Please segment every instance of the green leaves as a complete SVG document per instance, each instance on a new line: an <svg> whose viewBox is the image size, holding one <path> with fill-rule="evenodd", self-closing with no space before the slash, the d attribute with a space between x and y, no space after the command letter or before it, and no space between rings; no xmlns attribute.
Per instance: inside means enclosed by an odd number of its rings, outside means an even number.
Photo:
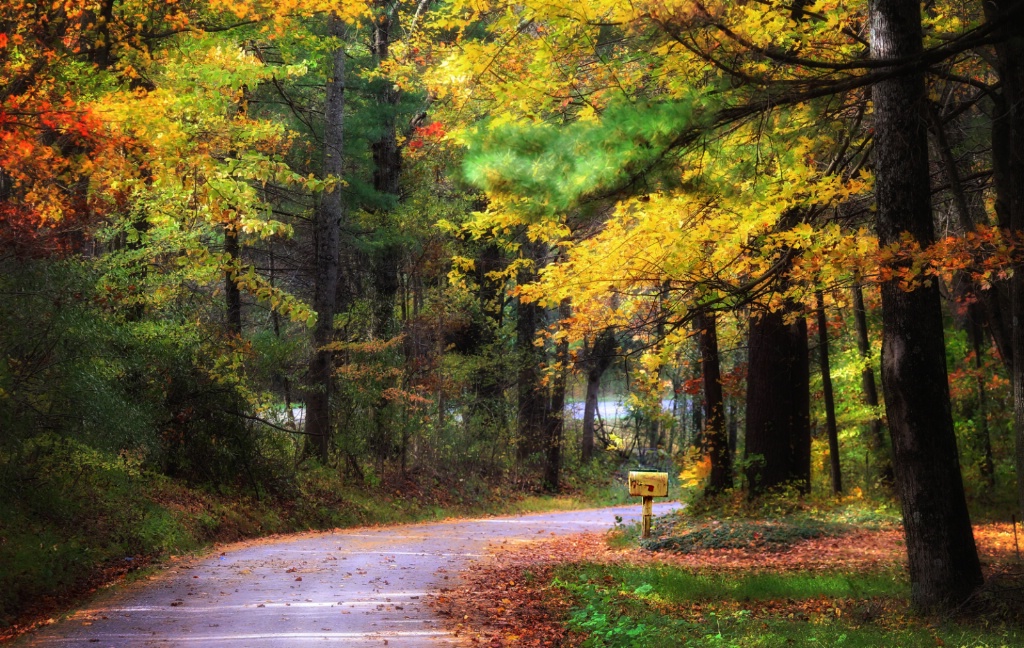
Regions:
<svg viewBox="0 0 1024 648"><path fill-rule="evenodd" d="M506 124L492 128L486 123L471 133L464 169L467 180L492 196L501 198L531 219L563 214L588 198L631 188L642 193L670 183L663 165L676 149L690 142L709 122L714 107L708 96L696 93L684 100L630 104L620 103L609 107L597 121L578 122L563 126L551 124Z"/></svg>

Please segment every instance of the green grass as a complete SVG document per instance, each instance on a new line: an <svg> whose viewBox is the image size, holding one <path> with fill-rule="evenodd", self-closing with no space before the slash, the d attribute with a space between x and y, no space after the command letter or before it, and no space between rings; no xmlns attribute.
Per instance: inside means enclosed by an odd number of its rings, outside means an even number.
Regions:
<svg viewBox="0 0 1024 648"><path fill-rule="evenodd" d="M902 575L886 572L867 574L831 573L822 574L803 572L782 574L760 573L755 572L746 574L696 573L681 568L664 565L652 567L588 565L580 566L576 565L571 568L572 576L559 581L564 586L582 585L605 591L629 591L635 599L649 603L681 604L690 601L750 601L780 599L802 599L824 596L835 598L866 598L882 596L905 596L909 594L909 586Z"/></svg>
<svg viewBox="0 0 1024 648"><path fill-rule="evenodd" d="M556 571L555 586L562 589L575 603L567 625L586 636L584 647L658 648L697 647L760 648L815 646L922 648L943 645L950 647L993 648L1024 645L1024 634L1018 629L964 625L951 622L919 621L910 616L903 602L909 592L905 577L890 573L859 574L819 573L721 575L699 574L671 566L647 567L612 565L564 565Z"/></svg>

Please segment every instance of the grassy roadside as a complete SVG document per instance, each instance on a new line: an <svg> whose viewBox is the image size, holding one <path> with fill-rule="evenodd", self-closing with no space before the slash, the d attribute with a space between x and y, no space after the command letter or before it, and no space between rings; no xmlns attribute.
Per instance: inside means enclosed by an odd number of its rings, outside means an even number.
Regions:
<svg viewBox="0 0 1024 648"><path fill-rule="evenodd" d="M442 519L454 516L521 513L579 508L618 503L621 489L601 478L599 471L569 479L568 494L556 497L532 495L505 484L490 484L480 480L448 483L422 476L402 478L395 476L372 484L347 482L336 471L312 467L303 470L273 495L240 487L200 488L143 470L126 457L105 455L80 445L67 444L37 456L29 478L0 485L11 492L0 492L0 642L9 639L83 601L96 589L162 564L170 557L203 550L213 544L291 532Z"/></svg>
<svg viewBox="0 0 1024 648"><path fill-rule="evenodd" d="M993 521L976 525L975 533L988 579L987 587L956 617L920 618L910 608L901 529L890 511L863 502L844 502L828 508L778 506L775 510L742 511L728 506L709 511L675 513L656 520L655 537L640 543L637 526L621 526L609 535L554 539L536 545L503 551L500 560L475 565L465 576L467 582L445 599L455 627L485 646L547 645L598 648L720 647L727 648L786 648L796 646L929 648L936 646L967 648L1010 648L1024 646L1024 567L1015 556L1011 526Z"/></svg>
<svg viewBox="0 0 1024 648"><path fill-rule="evenodd" d="M1024 631L1008 626L912 617L906 606L909 586L901 573L792 572L779 574L754 572L741 575L703 574L675 566L607 565L564 565L556 569L553 585L572 597L574 605L565 623L584 637L581 646L664 648L687 646L719 646L733 648L762 648L794 646L816 646L929 648L937 646L992 648L1024 645Z"/></svg>

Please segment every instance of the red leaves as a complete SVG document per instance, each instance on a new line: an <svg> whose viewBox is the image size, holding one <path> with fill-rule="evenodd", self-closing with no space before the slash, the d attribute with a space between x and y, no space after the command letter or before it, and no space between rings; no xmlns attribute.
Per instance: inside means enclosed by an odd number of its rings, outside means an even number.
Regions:
<svg viewBox="0 0 1024 648"><path fill-rule="evenodd" d="M432 122L425 127L415 127L415 136L409 140L408 145L409 149L417 150L423 147L426 142L431 140L436 141L440 140L446 133L440 122Z"/></svg>

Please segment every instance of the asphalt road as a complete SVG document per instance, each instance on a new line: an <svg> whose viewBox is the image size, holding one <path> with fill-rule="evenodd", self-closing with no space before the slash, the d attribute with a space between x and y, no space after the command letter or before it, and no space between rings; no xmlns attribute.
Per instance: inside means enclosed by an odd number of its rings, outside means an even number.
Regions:
<svg viewBox="0 0 1024 648"><path fill-rule="evenodd" d="M411 648L461 645L460 640L447 632L426 602L442 588L453 586L458 574L471 559L491 560L488 546L504 542L528 542L541 537L611 529L617 515L627 522L639 519L640 504L633 506L510 517L486 518L309 534L234 545L195 560L177 564L152 578L131 584L104 595L68 619L23 638L15 646L150 647L297 647L330 645ZM655 504L656 516L680 505L675 503Z"/></svg>

